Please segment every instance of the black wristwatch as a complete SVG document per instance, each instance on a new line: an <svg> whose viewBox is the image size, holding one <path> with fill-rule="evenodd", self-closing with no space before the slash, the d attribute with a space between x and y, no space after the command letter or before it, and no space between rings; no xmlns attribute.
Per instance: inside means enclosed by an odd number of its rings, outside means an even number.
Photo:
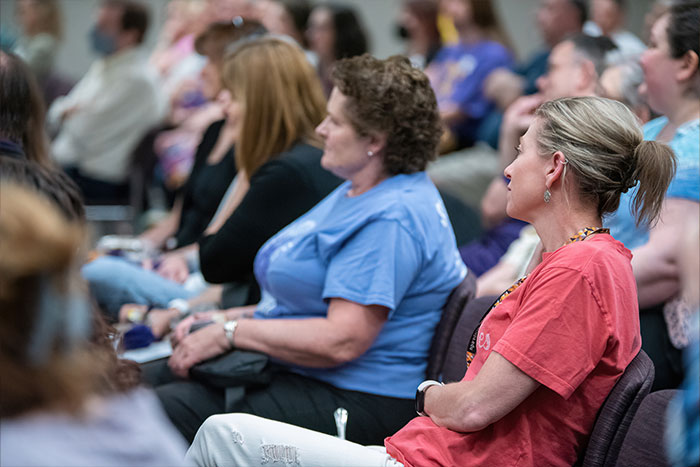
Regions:
<svg viewBox="0 0 700 467"><path fill-rule="evenodd" d="M416 392L415 403L415 410L419 416L428 416L424 411L425 392L428 387L435 386L444 386L444 383L433 380L426 380L421 383L418 387Z"/></svg>

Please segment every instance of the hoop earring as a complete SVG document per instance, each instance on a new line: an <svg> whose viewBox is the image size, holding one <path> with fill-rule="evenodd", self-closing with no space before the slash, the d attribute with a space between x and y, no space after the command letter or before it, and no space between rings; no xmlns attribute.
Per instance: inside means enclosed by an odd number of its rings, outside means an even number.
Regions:
<svg viewBox="0 0 700 467"><path fill-rule="evenodd" d="M544 192L544 199L545 203L549 203L551 199L551 193L549 189L547 187Z"/></svg>

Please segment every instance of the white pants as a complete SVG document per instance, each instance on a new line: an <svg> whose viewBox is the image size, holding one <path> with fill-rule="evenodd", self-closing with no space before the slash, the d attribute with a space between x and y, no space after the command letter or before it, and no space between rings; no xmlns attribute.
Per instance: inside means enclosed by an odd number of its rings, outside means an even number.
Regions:
<svg viewBox="0 0 700 467"><path fill-rule="evenodd" d="M342 466L365 467L404 467L386 453L384 446L373 446L367 447L318 432L248 414L223 414L209 417L199 429L186 457L189 462L201 467L248 466L289 466L338 467Z"/></svg>

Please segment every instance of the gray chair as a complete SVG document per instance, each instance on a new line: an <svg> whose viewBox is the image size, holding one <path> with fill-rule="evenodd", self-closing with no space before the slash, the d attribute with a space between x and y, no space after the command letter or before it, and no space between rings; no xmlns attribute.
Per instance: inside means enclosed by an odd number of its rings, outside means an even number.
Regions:
<svg viewBox="0 0 700 467"><path fill-rule="evenodd" d="M669 465L665 454L664 437L666 410L671 400L678 394L680 390L662 390L650 394L644 398L635 415L623 442L617 461L617 466L624 467L660 467Z"/></svg>
<svg viewBox="0 0 700 467"><path fill-rule="evenodd" d="M473 273L469 272L466 277L453 291L450 295L444 308L443 313L434 334L431 346L426 373L427 379L440 380L443 372L443 367L447 352L453 333L463 311L469 302L474 298L476 290L476 279Z"/></svg>
<svg viewBox="0 0 700 467"><path fill-rule="evenodd" d="M645 352L641 350L631 362L606 399L598 414L586 449L578 463L586 467L611 466L616 465L622 444L634 417L643 399L648 395L654 379L654 367L652 362Z"/></svg>

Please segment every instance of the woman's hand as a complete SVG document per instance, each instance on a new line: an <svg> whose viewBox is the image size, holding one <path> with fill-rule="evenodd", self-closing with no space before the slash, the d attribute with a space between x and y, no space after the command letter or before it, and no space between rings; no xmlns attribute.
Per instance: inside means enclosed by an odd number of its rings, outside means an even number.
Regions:
<svg viewBox="0 0 700 467"><path fill-rule="evenodd" d="M183 255L176 253L172 254L164 255L160 264L157 269L157 273L164 278L177 282L181 284L185 282L189 275L189 270L186 259Z"/></svg>
<svg viewBox="0 0 700 467"><path fill-rule="evenodd" d="M199 312L193 314L179 322L174 331L171 340L173 346L177 346L189 333L191 327L196 321L211 320L215 314L220 312L214 310L213 311Z"/></svg>
<svg viewBox="0 0 700 467"><path fill-rule="evenodd" d="M171 321L179 317L179 310L173 309L153 309L147 314L146 321L154 336L159 339L166 335L170 331Z"/></svg>
<svg viewBox="0 0 700 467"><path fill-rule="evenodd" d="M191 367L200 362L224 353L230 349L230 344L224 332L223 324L218 323L214 323L187 335L175 348L169 360L168 364L173 373L182 378L187 378L189 370Z"/></svg>

